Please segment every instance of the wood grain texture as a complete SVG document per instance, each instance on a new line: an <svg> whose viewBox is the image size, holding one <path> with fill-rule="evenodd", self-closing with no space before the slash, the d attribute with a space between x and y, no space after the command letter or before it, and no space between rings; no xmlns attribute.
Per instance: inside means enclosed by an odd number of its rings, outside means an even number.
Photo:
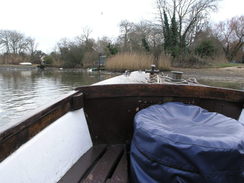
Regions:
<svg viewBox="0 0 244 183"><path fill-rule="evenodd" d="M101 158L105 151L107 147L107 145L98 145L93 147L80 158L71 168L60 180L59 183L78 183L85 175L89 173L89 171L100 158Z"/></svg>
<svg viewBox="0 0 244 183"><path fill-rule="evenodd" d="M108 183L127 183L129 180L128 173L129 167L128 169L129 164L128 166L127 154L126 149L123 153L123 155L116 168L111 178L110 178L105 182Z"/></svg>
<svg viewBox="0 0 244 183"><path fill-rule="evenodd" d="M113 172L117 165L119 160L120 159L123 152L123 146L121 145L110 145L105 153L94 166L87 176L82 180L80 181L83 183L104 183L113 173Z"/></svg>
<svg viewBox="0 0 244 183"><path fill-rule="evenodd" d="M93 146L90 150L83 155L71 168L60 180L58 183L103 183L128 183L128 166L127 153L126 146L122 144L108 145L101 144L99 145Z"/></svg>

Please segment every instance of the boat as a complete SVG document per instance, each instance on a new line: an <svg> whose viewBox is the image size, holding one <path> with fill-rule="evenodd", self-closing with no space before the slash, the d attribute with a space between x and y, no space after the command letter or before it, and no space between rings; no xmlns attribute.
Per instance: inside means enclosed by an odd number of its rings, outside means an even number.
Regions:
<svg viewBox="0 0 244 183"><path fill-rule="evenodd" d="M80 87L70 93L43 107L38 109L34 113L23 119L10 128L0 131L0 178L1 182L17 183L22 182L28 183L59 182L71 183L76 182L94 182L92 183L105 182L124 183L130 181L129 160L130 145L133 133L133 123L134 117L137 112L154 104L160 104L168 102L179 102L196 105L213 112L216 112L241 121L244 117L244 91L212 87L200 85L176 84L172 83L162 84L146 83L147 79L151 73L139 72L132 72L93 85ZM125 84L113 84L117 82Z"/></svg>
<svg viewBox="0 0 244 183"><path fill-rule="evenodd" d="M18 65L27 66L32 66L32 63L30 62L22 62Z"/></svg>

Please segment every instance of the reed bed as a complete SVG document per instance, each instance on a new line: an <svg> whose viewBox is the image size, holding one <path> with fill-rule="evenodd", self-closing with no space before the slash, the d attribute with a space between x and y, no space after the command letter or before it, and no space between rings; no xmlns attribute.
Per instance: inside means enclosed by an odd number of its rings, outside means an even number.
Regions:
<svg viewBox="0 0 244 183"><path fill-rule="evenodd" d="M172 58L171 56L163 54L161 54L158 60L158 68L161 70L170 70Z"/></svg>
<svg viewBox="0 0 244 183"><path fill-rule="evenodd" d="M120 53L110 58L106 61L105 68L108 70L116 71L133 70L144 70L149 68L152 66L150 65L154 63L154 57L151 55L143 53ZM158 63L160 69L169 69L170 63L170 62L168 59L168 57L160 56Z"/></svg>

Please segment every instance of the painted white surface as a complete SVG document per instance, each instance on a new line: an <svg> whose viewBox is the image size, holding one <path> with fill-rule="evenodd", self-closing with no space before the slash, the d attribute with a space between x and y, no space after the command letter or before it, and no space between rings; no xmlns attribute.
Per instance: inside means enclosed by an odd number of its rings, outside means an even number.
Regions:
<svg viewBox="0 0 244 183"><path fill-rule="evenodd" d="M32 63L28 62L21 62L20 65L32 65Z"/></svg>
<svg viewBox="0 0 244 183"><path fill-rule="evenodd" d="M244 125L244 107L239 117L239 121Z"/></svg>
<svg viewBox="0 0 244 183"><path fill-rule="evenodd" d="M166 75L156 75L156 78L153 78L153 80L151 80L150 75L149 73L145 73L144 71L135 71L128 74L125 74L114 77L94 84L92 85L98 85L117 84L137 84L142 83L149 84L153 82L155 84L179 84L188 85L192 85L205 86L200 84L195 80L194 79L196 78L193 78L185 80L183 78L183 80L179 82L175 82L171 81L172 79L172 78Z"/></svg>
<svg viewBox="0 0 244 183"><path fill-rule="evenodd" d="M92 143L83 110L81 109L66 114L57 120L34 137L29 141L23 145L16 151L6 159L0 163L0 183L53 183L58 181L67 171L86 151L92 147Z"/></svg>
<svg viewBox="0 0 244 183"><path fill-rule="evenodd" d="M142 83L148 83L149 77L149 73L146 73L142 71L135 71L133 72L132 72L127 75L125 74L114 77L97 83L96 83L92 85L96 85L113 84L125 84Z"/></svg>

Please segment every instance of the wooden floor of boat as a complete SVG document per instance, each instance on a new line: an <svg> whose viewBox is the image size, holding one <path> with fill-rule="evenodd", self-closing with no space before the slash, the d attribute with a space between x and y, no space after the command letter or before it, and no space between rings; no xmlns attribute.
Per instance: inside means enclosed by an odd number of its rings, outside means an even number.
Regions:
<svg viewBox="0 0 244 183"><path fill-rule="evenodd" d="M128 166L126 146L124 145L97 145L94 146L80 158L62 178L59 183L102 183L102 182L109 183L128 183Z"/></svg>

